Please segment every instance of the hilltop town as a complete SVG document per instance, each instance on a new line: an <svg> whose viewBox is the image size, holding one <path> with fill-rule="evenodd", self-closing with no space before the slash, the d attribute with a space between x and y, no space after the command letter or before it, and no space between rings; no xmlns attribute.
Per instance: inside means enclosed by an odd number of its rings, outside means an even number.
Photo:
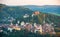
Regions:
<svg viewBox="0 0 60 37"><path fill-rule="evenodd" d="M0 9L0 36L7 37L46 37L44 36L49 37L56 37L54 36L58 37L56 35L58 31L59 33L60 32L59 28L60 26L60 22L59 24L60 20L59 22L60 19L60 16L58 14L46 13L48 12L44 13L43 11L39 11L39 10L34 11L28 8L26 8L23 6L15 6L17 7L12 6L8 6L1 4L0 7L1 11ZM58 34L59 36L60 33Z"/></svg>

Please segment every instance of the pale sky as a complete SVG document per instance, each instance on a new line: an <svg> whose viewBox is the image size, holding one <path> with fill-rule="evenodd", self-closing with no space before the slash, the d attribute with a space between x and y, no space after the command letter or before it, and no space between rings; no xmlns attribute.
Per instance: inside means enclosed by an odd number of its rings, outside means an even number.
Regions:
<svg viewBox="0 0 60 37"><path fill-rule="evenodd" d="M60 0L0 0L0 3L8 5L14 5L12 6L19 5L60 5Z"/></svg>

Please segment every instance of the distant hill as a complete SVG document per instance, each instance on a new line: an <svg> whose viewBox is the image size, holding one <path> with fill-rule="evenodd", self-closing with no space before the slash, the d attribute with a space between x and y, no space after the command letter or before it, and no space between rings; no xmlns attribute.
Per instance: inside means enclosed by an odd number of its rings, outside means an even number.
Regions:
<svg viewBox="0 0 60 37"><path fill-rule="evenodd" d="M23 6L30 9L33 11L39 11L45 13L49 13L53 14L58 15L60 16L60 6L56 5L48 5L40 6L30 5L26 5L28 6Z"/></svg>
<svg viewBox="0 0 60 37"><path fill-rule="evenodd" d="M42 6L36 6L32 5L20 6L9 6L2 4L0 4L0 23L7 22L9 21L7 21L9 17L12 17L17 20L23 20L22 16L25 14L27 14L31 15L33 12L38 11L39 11L44 14L49 15L47 17L49 20L46 19L46 21L52 22L59 26L60 26L59 23L60 25L60 6L53 6L55 5L48 6L50 5ZM33 16L33 18L34 18L34 17ZM35 20L36 20L36 19L35 18Z"/></svg>
<svg viewBox="0 0 60 37"><path fill-rule="evenodd" d="M20 18L25 14L30 14L28 15L32 14L33 11L27 8L25 8L21 6L9 6L2 4L0 4L0 21L4 21L4 19L8 19L8 17L12 17L16 19L16 18Z"/></svg>

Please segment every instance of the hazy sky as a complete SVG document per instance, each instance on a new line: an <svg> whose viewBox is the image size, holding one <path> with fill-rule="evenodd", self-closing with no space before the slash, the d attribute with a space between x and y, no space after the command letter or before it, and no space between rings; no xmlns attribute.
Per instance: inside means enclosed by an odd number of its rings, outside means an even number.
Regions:
<svg viewBox="0 0 60 37"><path fill-rule="evenodd" d="M0 4L1 3L8 5L15 5L13 6L18 5L60 5L60 0L0 0Z"/></svg>

